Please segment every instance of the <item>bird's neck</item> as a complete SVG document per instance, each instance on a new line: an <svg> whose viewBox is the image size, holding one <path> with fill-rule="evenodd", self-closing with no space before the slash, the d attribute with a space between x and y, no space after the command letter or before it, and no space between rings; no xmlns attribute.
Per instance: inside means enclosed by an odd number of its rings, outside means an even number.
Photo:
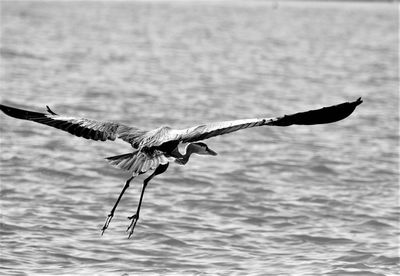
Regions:
<svg viewBox="0 0 400 276"><path fill-rule="evenodd" d="M178 159L177 160L178 163L184 165L189 161L191 155L195 152L194 148L191 147L190 144L186 147L186 151L184 155L183 155Z"/></svg>

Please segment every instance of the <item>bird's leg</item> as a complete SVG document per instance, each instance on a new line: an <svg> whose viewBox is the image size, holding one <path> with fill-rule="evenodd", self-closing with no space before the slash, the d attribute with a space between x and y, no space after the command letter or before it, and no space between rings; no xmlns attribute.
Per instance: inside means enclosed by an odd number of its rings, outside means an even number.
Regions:
<svg viewBox="0 0 400 276"><path fill-rule="evenodd" d="M132 175L126 182L119 196L110 213L107 218L105 223L101 231L102 231L101 235L103 235L105 230L108 228L109 224L110 223L112 219L116 208L124 193L129 186L129 185L131 181L134 177Z"/></svg>
<svg viewBox="0 0 400 276"><path fill-rule="evenodd" d="M129 231L129 235L128 238L129 239L133 233L134 229L139 218L139 214L142 201L145 189L150 179L149 179L151 176L150 177L144 180L142 187L141 195L140 198L136 213L128 218L130 220L131 220L130 224L127 229L126 231Z"/></svg>
<svg viewBox="0 0 400 276"><path fill-rule="evenodd" d="M142 187L139 203L135 214L127 218L131 220L131 221L126 231L129 231L129 234L128 239L132 236L133 232L138 220L139 220L139 215L142 202L145 189L150 180L155 177L155 176L163 173L167 170L168 166L168 162L167 164L158 166L154 172L154 173L144 180Z"/></svg>

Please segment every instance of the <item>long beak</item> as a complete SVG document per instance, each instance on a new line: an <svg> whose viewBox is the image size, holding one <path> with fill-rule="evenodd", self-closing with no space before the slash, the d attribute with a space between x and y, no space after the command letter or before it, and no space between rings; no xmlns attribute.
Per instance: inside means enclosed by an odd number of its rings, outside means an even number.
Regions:
<svg viewBox="0 0 400 276"><path fill-rule="evenodd" d="M210 155L214 156L218 155L216 152L208 148L207 151Z"/></svg>

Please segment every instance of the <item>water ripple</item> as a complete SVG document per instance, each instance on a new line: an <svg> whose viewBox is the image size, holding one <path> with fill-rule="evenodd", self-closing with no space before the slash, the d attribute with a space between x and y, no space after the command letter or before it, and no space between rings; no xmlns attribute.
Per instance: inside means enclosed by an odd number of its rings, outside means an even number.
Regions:
<svg viewBox="0 0 400 276"><path fill-rule="evenodd" d="M398 218L400 214L398 190L398 129L397 10L391 3L358 3L266 1L249 2L119 2L39 2L7 1L1 3L1 103L45 111L46 104L58 113L119 122L147 129L164 125L180 128L215 121L286 114L363 97L364 103L346 120L331 125L255 128L208 140L207 144L219 153L217 157L196 156L184 167L171 164L167 172L155 178L146 189L140 219L132 240L127 239L126 227L139 199L142 176L134 179L121 201L109 229L101 237L100 230L128 175L107 165L103 157L130 152L132 148L126 143L89 141L36 124L0 115L1 179L0 269L2 275L332 275L397 275L399 270L398 241Z"/></svg>

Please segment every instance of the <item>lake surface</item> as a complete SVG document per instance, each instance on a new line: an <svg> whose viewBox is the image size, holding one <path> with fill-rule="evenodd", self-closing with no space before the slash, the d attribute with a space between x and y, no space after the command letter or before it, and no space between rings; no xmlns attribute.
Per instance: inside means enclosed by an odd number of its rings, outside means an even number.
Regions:
<svg viewBox="0 0 400 276"><path fill-rule="evenodd" d="M181 128L214 121L258 117L271 117L355 100L362 95L364 103L346 120L330 125L255 128L208 140L209 147L220 154L215 157L195 157L184 167L172 163L166 173L154 179L146 190L140 219L132 239L128 240L125 230L136 207L143 177L135 180L125 195L108 230L100 237L100 230L128 175L108 165L103 158L132 151L127 143L88 141L45 126L0 115L1 145L1 229L0 275L399 275L399 204L398 19L398 7L390 3L275 3L259 1L251 3L229 2L206 3L178 2L60 2L1 2L1 103L43 111L48 104L56 113L103 120L112 120L147 129L165 125Z"/></svg>

